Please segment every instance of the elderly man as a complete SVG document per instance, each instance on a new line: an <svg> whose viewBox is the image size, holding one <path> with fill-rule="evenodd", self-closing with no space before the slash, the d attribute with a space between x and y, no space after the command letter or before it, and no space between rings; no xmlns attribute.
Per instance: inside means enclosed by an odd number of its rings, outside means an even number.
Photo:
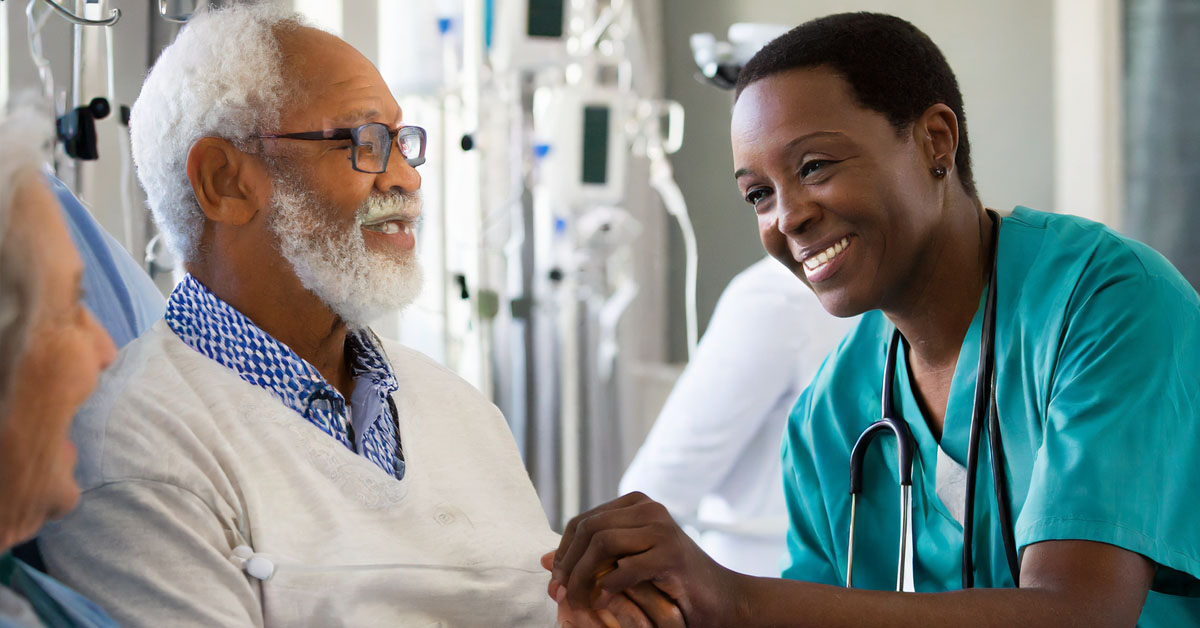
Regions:
<svg viewBox="0 0 1200 628"><path fill-rule="evenodd" d="M538 626L554 621L537 558L555 542L499 411L466 383L419 353L377 339L365 326L374 316L407 305L419 290L419 270L413 250L425 132L403 122L399 107L374 66L346 43L267 6L238 6L198 15L161 56L134 107L132 129L138 173L157 221L190 273L170 296L165 319L124 349L75 426L83 500L73 514L41 535L50 571L113 611L116 620L130 626L382 625Z"/></svg>

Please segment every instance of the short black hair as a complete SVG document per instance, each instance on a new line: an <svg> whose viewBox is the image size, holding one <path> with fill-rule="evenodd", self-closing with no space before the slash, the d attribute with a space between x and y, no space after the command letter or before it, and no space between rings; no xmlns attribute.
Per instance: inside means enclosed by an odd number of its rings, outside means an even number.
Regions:
<svg viewBox="0 0 1200 628"><path fill-rule="evenodd" d="M846 80L859 104L884 115L899 132L905 130L931 106L942 103L950 108L958 119L959 137L955 166L961 183L971 198L978 198L972 173L967 128L961 93L955 76L943 54L927 35L905 20L886 14L857 12L831 15L806 22L770 42L748 61L739 74L735 89L735 101L746 87L763 78L794 69L826 66Z"/></svg>

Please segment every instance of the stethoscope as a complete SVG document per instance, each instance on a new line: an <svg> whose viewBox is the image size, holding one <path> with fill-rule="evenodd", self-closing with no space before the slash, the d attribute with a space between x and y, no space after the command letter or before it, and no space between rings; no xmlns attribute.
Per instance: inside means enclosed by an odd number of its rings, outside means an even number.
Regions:
<svg viewBox="0 0 1200 628"><path fill-rule="evenodd" d="M1003 454L995 394L994 344L995 334L997 244L1001 218L994 211L986 210L994 223L991 260L969 437L963 529L962 586L970 589L974 584L973 546L975 489L981 434L987 432L995 496L998 508L1002 541L1013 582L1019 585L1019 568L1011 514L1008 503L1007 481L1003 471ZM913 591L912 480L916 442L907 423L894 417L892 391L901 334L897 328L891 337L884 366L881 419L864 430L853 447L850 458L851 511L846 576L846 586L851 588L854 556L854 542L857 499L863 488L863 463L870 444L880 435L890 431L897 439L899 485L901 492L900 543L896 591Z"/></svg>

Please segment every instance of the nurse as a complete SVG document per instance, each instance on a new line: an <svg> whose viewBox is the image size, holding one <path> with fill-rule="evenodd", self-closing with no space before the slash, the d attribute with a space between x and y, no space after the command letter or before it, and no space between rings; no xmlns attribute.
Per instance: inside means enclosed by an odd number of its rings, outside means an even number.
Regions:
<svg viewBox="0 0 1200 628"><path fill-rule="evenodd" d="M1094 222L1020 207L998 216L985 209L974 188L962 100L953 74L938 48L914 26L892 16L860 13L829 16L800 26L759 51L740 75L731 131L737 185L756 215L765 249L812 289L826 310L840 317L866 313L797 402L790 416L782 453L790 526L782 579L752 578L721 568L695 546L659 505L636 493L574 518L553 558L551 589L567 608L580 608L637 583L651 581L675 601L688 626L1167 626L1200 625L1200 530L1195 518L1196 482L1186 470L1200 467L1200 302L1195 291L1161 255ZM995 393L1019 566L1019 588L1008 572L984 443L975 498L974 590L961 590L963 477L987 285L996 256ZM899 518L894 441L888 437L865 457L865 493L858 504L853 591L845 589L849 501L848 460L857 435L878 418L887 344L896 329L902 334L892 411L912 430L917 446L914 480L915 593L895 593Z"/></svg>

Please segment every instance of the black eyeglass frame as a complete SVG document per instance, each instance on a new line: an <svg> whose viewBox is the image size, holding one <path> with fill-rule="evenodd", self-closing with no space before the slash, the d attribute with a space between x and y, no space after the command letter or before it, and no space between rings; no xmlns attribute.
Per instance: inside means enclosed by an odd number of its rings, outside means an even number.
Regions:
<svg viewBox="0 0 1200 628"><path fill-rule="evenodd" d="M354 170L370 174L379 174L386 171L392 146L398 144L397 139L401 134L418 137L420 141L419 153L416 157L405 156L405 160L408 165L415 168L425 163L425 152L427 144L427 134L423 127L412 125L403 125L394 130L379 122L370 122L354 128L337 128L318 131L278 134L258 135L252 136L261 139L292 139L310 141L351 140L353 145L350 158ZM358 166L358 149L365 144L359 140L364 130L381 127L387 131L389 140L381 158L380 170L366 170Z"/></svg>

